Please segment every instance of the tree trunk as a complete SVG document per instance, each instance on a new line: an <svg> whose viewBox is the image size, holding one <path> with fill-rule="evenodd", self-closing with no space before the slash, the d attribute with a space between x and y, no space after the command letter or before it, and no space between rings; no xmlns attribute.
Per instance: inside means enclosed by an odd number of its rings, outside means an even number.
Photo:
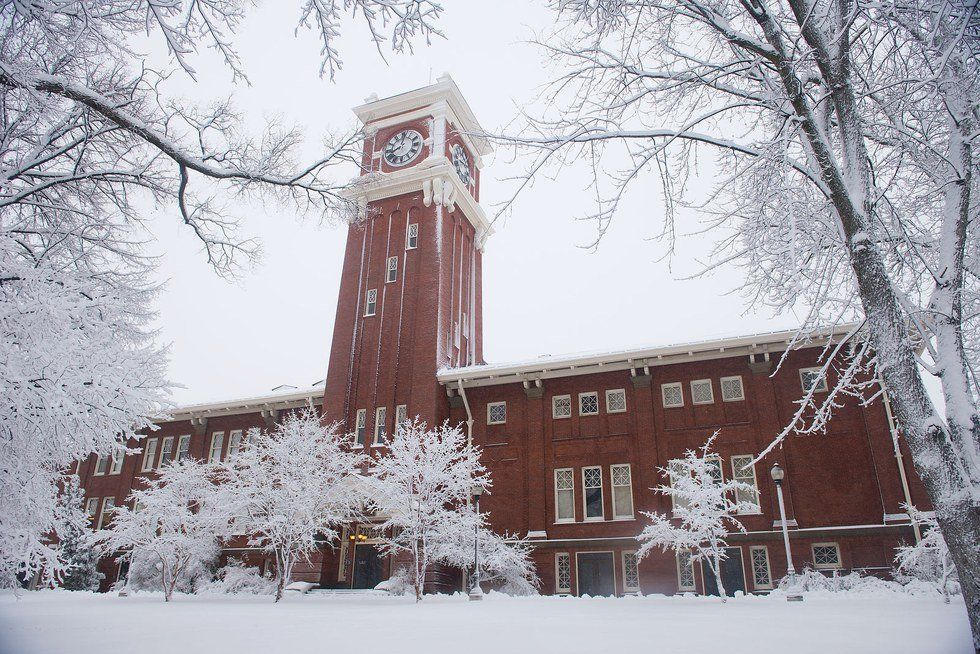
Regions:
<svg viewBox="0 0 980 654"><path fill-rule="evenodd" d="M727 603L727 595L720 572L721 559L718 554L712 554L713 561L713 565L711 565L712 571L715 577L717 586L722 603Z"/></svg>

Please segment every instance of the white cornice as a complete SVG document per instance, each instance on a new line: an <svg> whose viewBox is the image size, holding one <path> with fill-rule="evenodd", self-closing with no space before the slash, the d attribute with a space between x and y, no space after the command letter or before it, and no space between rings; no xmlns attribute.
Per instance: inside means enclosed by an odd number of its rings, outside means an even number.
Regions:
<svg viewBox="0 0 980 654"><path fill-rule="evenodd" d="M439 177L453 186L455 191L454 200L476 231L476 244L482 250L488 237L492 234L493 230L480 204L476 202L467 186L463 183L455 169L445 156L424 160L417 165L387 173L380 172L363 176L344 191L345 197L363 206L370 202L405 194L422 191L424 181Z"/></svg>
<svg viewBox="0 0 980 654"><path fill-rule="evenodd" d="M281 410L322 404L324 391L323 387L315 387L310 389L255 397L208 403L180 406L170 411L168 421L174 421L253 413L257 413L264 410Z"/></svg>

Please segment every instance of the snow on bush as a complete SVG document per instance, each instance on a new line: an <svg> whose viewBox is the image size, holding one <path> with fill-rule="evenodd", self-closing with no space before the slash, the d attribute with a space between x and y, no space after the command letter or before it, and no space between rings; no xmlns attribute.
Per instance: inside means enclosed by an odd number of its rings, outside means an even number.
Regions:
<svg viewBox="0 0 980 654"><path fill-rule="evenodd" d="M202 594L236 594L271 595L275 594L277 587L276 580L262 575L261 570L254 566L247 566L243 562L233 559L217 571L215 580L200 587L196 592Z"/></svg>
<svg viewBox="0 0 980 654"><path fill-rule="evenodd" d="M933 516L927 515L913 507L905 506L911 518L918 523L921 529L922 537L916 544L902 546L897 549L895 561L899 578L905 577L931 583L937 586L948 604L950 595L960 593L961 589L950 552L937 522Z"/></svg>

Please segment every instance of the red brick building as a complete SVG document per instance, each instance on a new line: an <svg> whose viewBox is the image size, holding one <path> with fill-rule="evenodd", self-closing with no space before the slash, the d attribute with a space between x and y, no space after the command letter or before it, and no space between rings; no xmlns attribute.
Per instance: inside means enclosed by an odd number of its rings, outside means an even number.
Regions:
<svg viewBox="0 0 980 654"><path fill-rule="evenodd" d="M766 591L787 571L771 469L776 461L788 472L784 485L794 564L829 570L888 570L895 545L914 536L902 503L928 504L903 446L897 439L887 407L880 399L863 408L854 401L840 410L825 436L790 439L753 469L745 467L790 420L827 339L793 350L777 369L776 363L792 334L777 333L585 356L541 358L513 365L486 365L482 355L482 251L491 230L479 202L481 159L490 151L472 111L447 75L433 85L381 100L372 99L354 110L367 132L361 177L349 193L363 208L362 219L350 225L325 388L285 392L248 400L183 407L143 444L143 455L82 464L80 471L95 522L142 477L175 456L233 457L248 427L273 425L281 411L320 404L327 419L341 422L370 453L405 416L464 425L493 475L492 493L481 502L496 530L530 537L544 593L711 592L699 567L669 553L636 562L636 537L645 522L641 511L670 511L669 500L649 490L665 482L659 470L720 430L716 446L722 471L756 486L760 512L742 517L748 533L733 536L725 571L726 590ZM390 565L377 552L369 523L353 530L297 575L328 587L370 587L388 576ZM229 547L229 555L254 558L249 552Z"/></svg>

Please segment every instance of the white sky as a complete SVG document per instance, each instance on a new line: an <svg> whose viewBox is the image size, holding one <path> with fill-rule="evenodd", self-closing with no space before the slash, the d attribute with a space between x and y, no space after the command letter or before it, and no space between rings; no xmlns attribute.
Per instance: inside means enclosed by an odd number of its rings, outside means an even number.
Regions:
<svg viewBox="0 0 980 654"><path fill-rule="evenodd" d="M650 192L632 197L595 253L581 248L593 238L593 225L577 221L592 200L583 178L573 171L555 180L541 179L522 198L488 243L484 260L484 335L486 360L496 362L586 350L607 350L793 327L799 322L792 316L773 317L766 311L748 313L743 298L728 292L739 283L738 270L729 270L706 279L683 280L707 245L697 237L688 238L674 261L661 261L662 245L649 240L660 228L664 207L653 175L648 177ZM200 81L179 80L170 88L200 103L232 95L249 129L258 134L265 119L276 115L305 128L309 159L316 155L322 134L354 124L351 109L374 91L382 97L425 85L446 71L453 76L485 129L503 129L553 73L539 50L524 41L550 23L554 16L536 3L508 0L489 2L448 0L441 25L448 38L417 49L414 56L391 56L387 65L377 56L360 25L348 24L341 46L346 65L334 84L318 77L320 47L313 33L294 30L300 2L267 1L249 14L236 40L252 85L232 85L231 76L209 50L194 60ZM263 206L234 206L247 231L263 240L262 265L230 283L211 273L197 243L179 223L173 206L158 209L155 231L162 257L160 274L168 283L157 304L162 342L171 344L170 380L180 385L173 400L184 403L262 394L283 383L303 387L325 377L347 226L300 223L290 210ZM506 152L488 158L482 182L482 202L489 215L512 187L503 179L521 169ZM698 216L685 213L681 228L694 232ZM710 170L700 180L709 185Z"/></svg>

